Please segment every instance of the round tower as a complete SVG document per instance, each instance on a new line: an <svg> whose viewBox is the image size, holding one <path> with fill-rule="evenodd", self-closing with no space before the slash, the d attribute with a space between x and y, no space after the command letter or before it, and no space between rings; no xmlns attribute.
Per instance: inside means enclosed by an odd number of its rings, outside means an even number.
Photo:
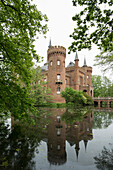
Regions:
<svg viewBox="0 0 113 170"><path fill-rule="evenodd" d="M54 98L53 97L53 102L58 103L64 103L65 101L65 99L61 97L61 93L65 88L65 63L66 53L66 49L64 47L60 46L56 47L58 46L50 46L47 52L48 64L48 87L51 88L51 94Z"/></svg>

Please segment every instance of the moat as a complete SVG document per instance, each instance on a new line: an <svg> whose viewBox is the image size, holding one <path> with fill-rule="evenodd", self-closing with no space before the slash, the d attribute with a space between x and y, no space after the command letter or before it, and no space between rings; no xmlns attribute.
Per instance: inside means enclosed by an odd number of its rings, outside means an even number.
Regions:
<svg viewBox="0 0 113 170"><path fill-rule="evenodd" d="M40 117L37 121L36 125L32 125L25 123L15 122L10 118L4 121L0 120L0 169L3 170L64 170L62 169L69 170L82 170L113 169L113 159L112 161L113 153L113 108L111 109L104 108L100 109L94 109L87 107L83 108L40 108Z"/></svg>

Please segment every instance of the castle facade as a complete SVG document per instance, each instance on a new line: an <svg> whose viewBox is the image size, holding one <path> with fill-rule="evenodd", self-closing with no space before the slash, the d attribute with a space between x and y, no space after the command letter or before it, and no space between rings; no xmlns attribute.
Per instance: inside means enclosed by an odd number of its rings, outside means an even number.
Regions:
<svg viewBox="0 0 113 170"><path fill-rule="evenodd" d="M65 90L66 87L71 87L76 90L78 91L80 90L84 92L87 92L88 95L93 96L92 76L92 67L87 66L86 64L86 60L84 58L84 65L81 67L79 67L79 61L77 51L76 54L74 62L70 62L68 66L66 68L65 65L66 53L66 49L62 46L51 46L51 41L47 52L47 63L43 64L45 65L41 67L42 72L44 76L44 81L47 81L47 88L48 86L51 90L51 94L53 97L53 102L56 103L64 103L65 101L65 99L61 97L61 92Z"/></svg>

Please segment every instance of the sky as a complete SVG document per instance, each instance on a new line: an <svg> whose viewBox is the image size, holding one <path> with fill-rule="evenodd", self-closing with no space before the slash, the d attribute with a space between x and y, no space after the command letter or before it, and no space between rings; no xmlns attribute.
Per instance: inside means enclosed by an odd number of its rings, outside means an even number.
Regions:
<svg viewBox="0 0 113 170"><path fill-rule="evenodd" d="M67 66L70 61L74 62L75 57L75 53L71 52L71 54L68 54L68 48L71 44L72 41L73 43L73 39L69 37L70 33L71 35L73 31L76 25L76 24L72 19L73 16L80 11L80 8L73 7L72 2L72 0L34 0L33 2L37 5L37 9L43 13L44 14L46 14L49 20L47 23L49 30L47 34L46 35L47 38L45 39L43 35L41 35L40 34L39 39L36 40L35 44L35 48L37 52L39 55L44 57L44 61L39 64L41 67L47 60L47 51L50 39L51 39L52 45L53 46L57 45L64 46L66 49L66 64ZM79 63L80 66L83 66L84 60L84 56L86 59L86 64L89 66L93 67L93 75L102 75L102 73L100 67L94 66L93 66L95 62L94 61L95 56L101 52L97 49L96 45L93 45L92 49L90 51L85 49L85 50L78 51Z"/></svg>

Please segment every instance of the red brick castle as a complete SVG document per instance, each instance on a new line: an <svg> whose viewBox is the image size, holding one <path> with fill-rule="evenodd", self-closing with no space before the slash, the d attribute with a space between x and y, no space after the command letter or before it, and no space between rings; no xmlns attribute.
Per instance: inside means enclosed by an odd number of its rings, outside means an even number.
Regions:
<svg viewBox="0 0 113 170"><path fill-rule="evenodd" d="M72 62L71 61L67 67L65 67L66 51L66 49L62 46L52 46L51 43L51 39L50 42L47 53L47 62L41 68L44 75L44 81L47 81L47 87L51 88L51 94L54 98L53 97L53 102L57 103L61 103L65 102L64 98L61 97L61 92L67 87L71 87L76 90L81 90L88 93L88 95L93 96L92 77L92 67L87 66L86 64L86 60L84 58L84 65L81 67L79 67L79 61L77 51L76 53L74 63Z"/></svg>

